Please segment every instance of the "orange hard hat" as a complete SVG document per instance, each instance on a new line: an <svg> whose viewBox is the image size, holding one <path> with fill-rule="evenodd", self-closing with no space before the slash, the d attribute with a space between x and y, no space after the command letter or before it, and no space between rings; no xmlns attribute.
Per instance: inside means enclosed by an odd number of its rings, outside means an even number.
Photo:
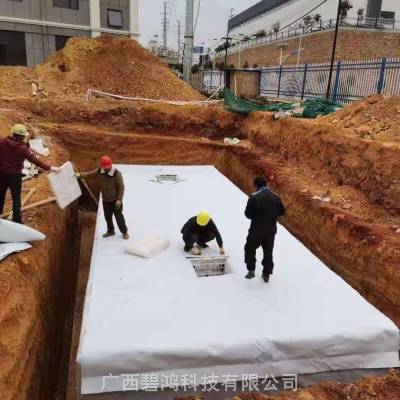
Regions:
<svg viewBox="0 0 400 400"><path fill-rule="evenodd" d="M113 162L111 158L107 156L103 156L100 161L100 165L102 169L107 169L112 168L113 164Z"/></svg>

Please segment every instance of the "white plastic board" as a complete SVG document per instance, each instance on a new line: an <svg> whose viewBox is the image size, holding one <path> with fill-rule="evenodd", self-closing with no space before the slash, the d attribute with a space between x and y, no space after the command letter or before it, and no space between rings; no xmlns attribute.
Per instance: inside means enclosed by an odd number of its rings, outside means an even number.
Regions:
<svg viewBox="0 0 400 400"><path fill-rule="evenodd" d="M24 242L20 243L8 243L0 244L0 261L2 260L8 256L14 253L26 250L31 248L32 247L29 243L25 243Z"/></svg>
<svg viewBox="0 0 400 400"><path fill-rule="evenodd" d="M61 167L61 171L58 173L52 173L48 175L48 178L58 204L62 210L79 198L82 194L79 184L74 174L73 166L69 161Z"/></svg>
<svg viewBox="0 0 400 400"><path fill-rule="evenodd" d="M250 222L243 215L248 197L213 167L178 167L118 166L124 176L126 189L124 212L132 239L153 235L169 238L171 246L156 257L146 260L124 254L124 242L119 235L108 239L100 237L107 230L101 206L99 210L89 282L87 290L78 361L81 372L81 390L83 395L124 390L124 376L154 374L158 377L177 375L181 379L186 374L200 376L214 374L221 383L225 374L249 374L281 376L285 374L301 374L358 369L399 367L398 352L399 335L397 327L319 260L287 231L280 226L276 241L275 272L267 286L261 279L261 264L257 265L256 280L244 280L243 248ZM220 230L229 259L229 270L222 276L198 278L183 248L180 230L186 220L202 209L208 209ZM185 181L175 185L158 185L150 181L156 174L179 174ZM218 248L215 242L203 255L219 256ZM144 381L140 379L139 386L144 389Z"/></svg>
<svg viewBox="0 0 400 400"><path fill-rule="evenodd" d="M16 243L36 241L41 241L45 239L45 235L38 231L25 225L20 224L9 221L4 219L0 219L0 243Z"/></svg>

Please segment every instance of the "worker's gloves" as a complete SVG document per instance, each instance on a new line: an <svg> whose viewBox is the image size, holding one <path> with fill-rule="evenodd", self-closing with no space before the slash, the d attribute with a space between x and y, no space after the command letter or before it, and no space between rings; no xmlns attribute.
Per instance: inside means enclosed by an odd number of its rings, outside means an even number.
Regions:
<svg viewBox="0 0 400 400"><path fill-rule="evenodd" d="M56 167L52 166L51 169L52 172L58 173L62 170L61 169L60 167Z"/></svg>
<svg viewBox="0 0 400 400"><path fill-rule="evenodd" d="M220 248L220 253L221 255L225 255L225 251L223 247Z"/></svg>
<svg viewBox="0 0 400 400"><path fill-rule="evenodd" d="M120 209L122 205L122 201L121 200L117 200L116 203L115 207L117 208L115 209Z"/></svg>

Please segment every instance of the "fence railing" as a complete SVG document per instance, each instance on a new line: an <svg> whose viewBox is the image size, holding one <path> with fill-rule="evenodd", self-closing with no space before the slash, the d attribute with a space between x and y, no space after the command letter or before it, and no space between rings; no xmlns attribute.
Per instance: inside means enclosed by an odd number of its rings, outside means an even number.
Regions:
<svg viewBox="0 0 400 400"><path fill-rule="evenodd" d="M220 70L206 70L200 72L196 74L192 74L191 85L199 91L206 94L212 94L221 87L225 86L225 72Z"/></svg>
<svg viewBox="0 0 400 400"><path fill-rule="evenodd" d="M380 59L353 61L339 61L334 64L331 92L331 99L344 103L349 103L369 95L377 93L385 93L391 95L400 95L400 58L386 58ZM325 96L329 77L330 64L308 64L297 66L268 67L259 69L249 69L249 73L260 72L260 86L258 95L266 97L286 97L303 100L308 98ZM213 70L203 72L192 79L193 87L204 93L211 93L225 84L225 71ZM193 85L194 79L198 83ZM242 68L240 71L247 72Z"/></svg>
<svg viewBox="0 0 400 400"><path fill-rule="evenodd" d="M334 66L332 84L330 93L333 100L345 103L349 103L371 94L384 92L391 95L400 95L400 59L385 59L354 61L338 61ZM324 96L327 88L330 64L306 64L302 66L274 67L261 69L260 86L260 95L272 97L288 97L302 99Z"/></svg>
<svg viewBox="0 0 400 400"><path fill-rule="evenodd" d="M269 33L264 36L256 38L251 38L243 39L232 44L228 50L228 54L232 54L243 50L247 48L258 47L267 43L274 42L280 40L299 36L315 32L331 29L335 28L336 19L325 20L315 21L308 24L303 24L289 27L278 32L273 32ZM346 18L341 23L341 27L347 27L383 30L400 30L400 21L398 20L381 18L369 18L363 17L361 18ZM217 58L218 57L225 54L225 50L216 53Z"/></svg>

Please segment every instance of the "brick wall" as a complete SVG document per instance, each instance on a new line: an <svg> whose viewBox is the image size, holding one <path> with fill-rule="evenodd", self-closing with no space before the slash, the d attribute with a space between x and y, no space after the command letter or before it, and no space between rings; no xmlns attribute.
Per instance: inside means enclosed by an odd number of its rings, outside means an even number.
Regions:
<svg viewBox="0 0 400 400"><path fill-rule="evenodd" d="M352 28L341 28L338 38L336 60L356 60L389 57L400 57L400 32L388 31L383 32L381 31ZM297 37L271 43L264 46L247 49L228 56L228 65L234 64L235 67L242 67L247 62L250 67L255 65L260 66L274 66L279 64L280 50L281 44L285 45L283 52L284 56L298 50L299 45L299 37ZM309 63L322 63L330 61L333 41L334 31L323 31L310 34L303 37L300 64ZM297 61L297 54L285 59L283 65L294 65ZM224 61L224 58L218 57L215 62Z"/></svg>
<svg viewBox="0 0 400 400"><path fill-rule="evenodd" d="M230 85L230 89L236 94L240 96L248 98L252 98L258 96L260 88L260 72L255 72L251 73L239 71L231 71Z"/></svg>

